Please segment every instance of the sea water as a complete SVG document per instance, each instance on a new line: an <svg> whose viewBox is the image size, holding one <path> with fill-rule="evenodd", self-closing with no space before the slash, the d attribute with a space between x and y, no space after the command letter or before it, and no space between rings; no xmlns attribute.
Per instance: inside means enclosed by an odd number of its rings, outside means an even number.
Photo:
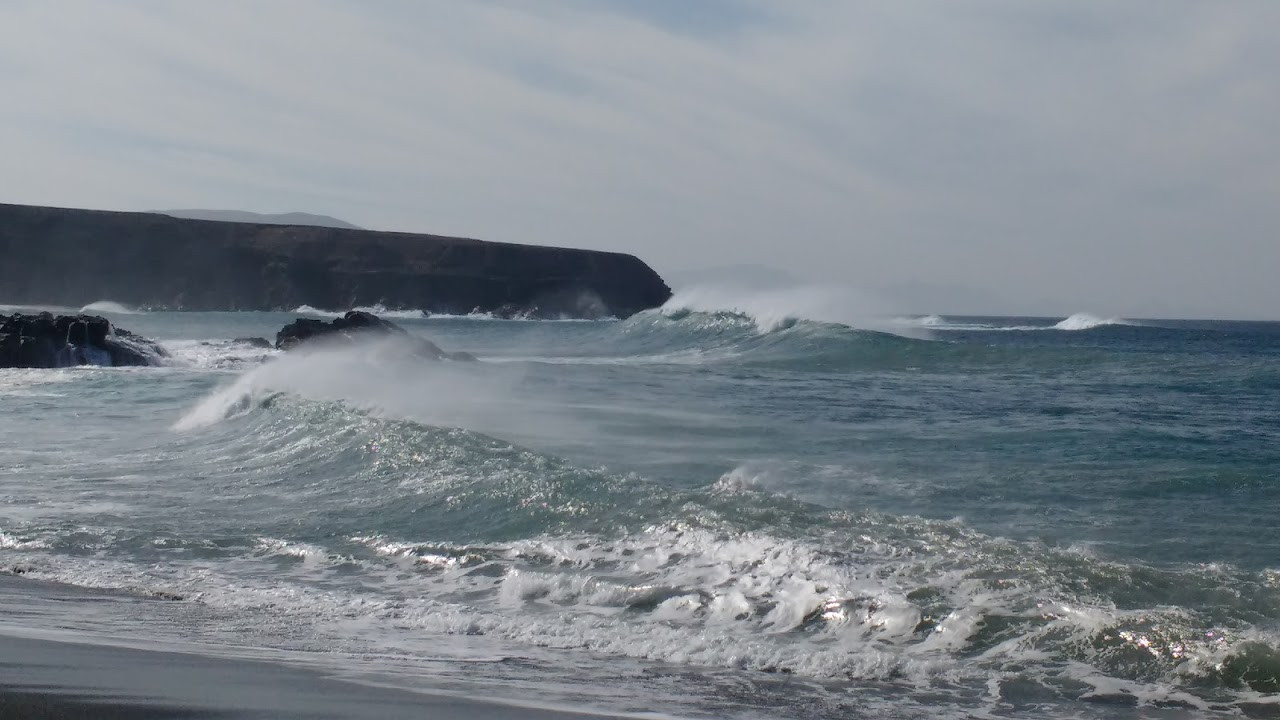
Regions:
<svg viewBox="0 0 1280 720"><path fill-rule="evenodd" d="M874 322L687 298L618 322L543 322L397 315L395 322L447 349L474 352L479 362L422 362L386 342L286 355L235 340L273 334L298 313L147 313L98 304L120 326L161 341L173 356L162 368L0 370L0 567L40 579L105 590L123 601L46 613L48 625L104 640L306 664L378 683L555 704L690 717L1179 717L1280 712L1280 324L1071 318L882 317Z"/></svg>

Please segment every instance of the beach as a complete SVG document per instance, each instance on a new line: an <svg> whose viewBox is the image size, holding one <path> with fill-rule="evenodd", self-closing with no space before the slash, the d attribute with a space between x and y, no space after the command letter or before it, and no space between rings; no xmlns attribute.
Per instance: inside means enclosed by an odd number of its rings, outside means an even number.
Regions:
<svg viewBox="0 0 1280 720"><path fill-rule="evenodd" d="M73 631L33 630L22 621L38 616L45 620L57 615L76 616L80 609L96 603L139 602L118 594L93 591L11 576L0 576L0 718L155 720L165 718L320 718L383 719L404 718L498 720L606 717L560 710L532 708L452 695L413 692L345 681L317 671L283 664L203 655L194 646L183 652L128 647Z"/></svg>

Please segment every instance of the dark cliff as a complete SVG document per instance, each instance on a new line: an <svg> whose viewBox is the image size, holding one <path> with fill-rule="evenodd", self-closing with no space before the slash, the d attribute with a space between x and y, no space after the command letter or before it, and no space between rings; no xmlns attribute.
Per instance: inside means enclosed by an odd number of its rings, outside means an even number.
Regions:
<svg viewBox="0 0 1280 720"><path fill-rule="evenodd" d="M334 310L373 305L445 313L487 312L538 317L624 317L665 303L671 292L659 276L641 260L625 254L500 243L430 235L335 228L191 220L150 213L129 213L0 204L0 302L74 306L105 299L144 307L195 310L290 310L302 305Z"/></svg>

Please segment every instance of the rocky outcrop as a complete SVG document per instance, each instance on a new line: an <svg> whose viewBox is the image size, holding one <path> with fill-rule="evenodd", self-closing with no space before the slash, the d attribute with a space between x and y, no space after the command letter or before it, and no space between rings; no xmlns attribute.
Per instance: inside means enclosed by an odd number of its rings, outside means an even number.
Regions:
<svg viewBox="0 0 1280 720"><path fill-rule="evenodd" d="M250 348L269 350L274 348L273 344L265 338L259 337L241 337L233 340L232 343L249 346Z"/></svg>
<svg viewBox="0 0 1280 720"><path fill-rule="evenodd" d="M56 316L47 312L34 315L17 314L10 316L0 315L0 368L58 368L85 365L112 366L141 366L156 365L169 354L158 344L124 330L115 327L104 317L89 315L68 315Z"/></svg>
<svg viewBox="0 0 1280 720"><path fill-rule="evenodd" d="M303 305L332 310L379 305L395 309L418 309L433 313L487 312L502 316L595 318L605 316L625 317L667 301L671 291L656 273L634 255L488 242L471 239L338 228L210 221L178 218L152 213L125 213L0 204L0 302L80 307L103 299L135 306L181 310L291 310Z"/></svg>
<svg viewBox="0 0 1280 720"><path fill-rule="evenodd" d="M408 353L421 358L433 360L476 360L471 354L463 352L446 352L428 340L411 334L397 325L364 311L349 311L342 317L326 322L311 318L299 318L277 332L276 349L291 350L311 341L320 340L327 344L354 345L391 338L399 340L404 343Z"/></svg>

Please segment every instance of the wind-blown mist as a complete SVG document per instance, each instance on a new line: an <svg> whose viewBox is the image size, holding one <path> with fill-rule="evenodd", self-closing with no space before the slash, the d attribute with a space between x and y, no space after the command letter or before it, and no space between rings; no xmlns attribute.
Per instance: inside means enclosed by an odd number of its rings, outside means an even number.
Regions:
<svg viewBox="0 0 1280 720"><path fill-rule="evenodd" d="M335 402L381 417L411 420L437 426L462 428L501 436L527 438L550 434L557 437L585 433L585 426L573 420L550 389L525 384L525 370L511 363L425 362L414 354L414 344L392 336L356 346L330 345L320 342L281 356L248 371L230 383L209 394L173 425L176 431L192 431L247 412L285 392L315 400Z"/></svg>
<svg viewBox="0 0 1280 720"><path fill-rule="evenodd" d="M872 294L832 285L809 285L797 284L777 286L764 290L754 290L744 284L721 282L675 288L672 298L663 306L662 311L668 313L682 310L704 312L732 312L750 317L762 333L786 328L801 320L842 325L855 329L873 330L924 337L926 333L914 331L894 321L896 316L886 301Z"/></svg>

